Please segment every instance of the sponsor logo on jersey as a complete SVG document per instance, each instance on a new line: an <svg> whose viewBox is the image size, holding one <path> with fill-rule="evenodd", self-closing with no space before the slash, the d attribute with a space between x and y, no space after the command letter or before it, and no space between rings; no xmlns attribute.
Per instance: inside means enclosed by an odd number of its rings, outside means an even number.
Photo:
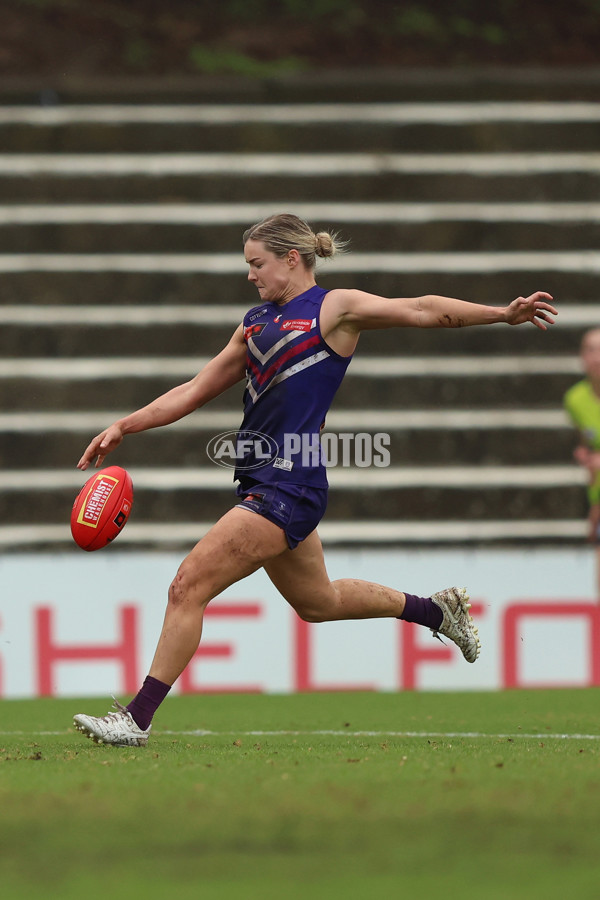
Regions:
<svg viewBox="0 0 600 900"><path fill-rule="evenodd" d="M288 459L277 457L273 463L273 467L279 469L290 471L292 470L294 463Z"/></svg>
<svg viewBox="0 0 600 900"><path fill-rule="evenodd" d="M315 323L315 320L300 319L284 320L280 326L280 330L285 331L292 331L290 330L307 332L311 330Z"/></svg>
<svg viewBox="0 0 600 900"><path fill-rule="evenodd" d="M267 308L265 307L256 312L250 316L249 317L248 321L251 322L263 315L267 312Z"/></svg>

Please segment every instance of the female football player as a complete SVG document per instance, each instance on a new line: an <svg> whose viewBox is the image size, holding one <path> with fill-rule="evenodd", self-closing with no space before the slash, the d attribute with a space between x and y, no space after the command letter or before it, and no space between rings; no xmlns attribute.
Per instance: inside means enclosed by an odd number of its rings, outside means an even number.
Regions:
<svg viewBox="0 0 600 900"><path fill-rule="evenodd" d="M84 471L94 460L98 468L127 435L170 424L200 408L236 383L245 381L244 412L238 443L245 450L236 467L238 502L215 524L184 559L170 587L165 618L150 671L139 693L126 708L116 701L116 711L101 717L75 715L75 727L94 740L119 745L145 745L154 713L195 652L201 639L204 612L208 603L228 587L263 566L274 585L302 619L312 622L379 617L400 618L420 624L456 643L467 661L475 663L480 651L479 638L471 618L466 590L450 588L422 598L391 587L350 578L329 581L317 528L327 506L327 472L317 448L320 430L363 330L405 327L447 328L504 323L511 325L532 323L544 331L556 313L550 295L541 291L498 308L435 295L390 299L351 289L322 290L315 281L315 257L333 257L342 247L330 233L314 233L307 223L290 213L270 217L247 230L243 238L249 281L256 287L260 302L248 312L224 349L191 380L172 389L143 408L115 422L92 440L77 465ZM278 449L266 460L257 457L256 443L243 437L259 432L267 435Z"/></svg>

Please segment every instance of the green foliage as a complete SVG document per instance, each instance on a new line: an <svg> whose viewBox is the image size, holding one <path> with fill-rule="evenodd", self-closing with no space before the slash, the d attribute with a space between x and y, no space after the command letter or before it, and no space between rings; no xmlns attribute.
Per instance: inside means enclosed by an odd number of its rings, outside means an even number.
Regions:
<svg viewBox="0 0 600 900"><path fill-rule="evenodd" d="M254 78L265 78L299 71L306 66L301 59L293 57L286 57L275 60L260 60L243 53L225 49L214 49L196 43L189 50L189 60L193 69L204 74L214 75L219 74L230 74Z"/></svg>
<svg viewBox="0 0 600 900"><path fill-rule="evenodd" d="M124 50L124 61L127 66L136 69L145 69L150 65L153 53L151 45L142 38L136 38L126 43Z"/></svg>
<svg viewBox="0 0 600 900"><path fill-rule="evenodd" d="M8 26L0 37L0 72L23 74L28 67L69 72L96 70L103 73L192 74L199 72L229 72L252 78L269 77L305 66L317 64L321 67L420 65L430 66L463 65L597 65L600 61L600 0L573 0L568 4L548 4L546 0L499 0L489 5L477 0L263 0L221 0L217 4L178 0L165 4L159 0L94 0L4 0L3 9L8 13ZM279 62L281 70L270 65Z"/></svg>
<svg viewBox="0 0 600 900"><path fill-rule="evenodd" d="M419 5L406 5L392 19L391 27L400 34L439 41L445 39L446 33L439 15Z"/></svg>
<svg viewBox="0 0 600 900"><path fill-rule="evenodd" d="M407 5L394 15L391 25L397 35L428 41L442 45L447 45L459 40L499 45L505 43L508 39L507 29L497 22L485 20L479 21L480 12L476 15L470 16L464 13L462 15L444 14L428 9L422 5ZM493 15L493 8L489 14Z"/></svg>

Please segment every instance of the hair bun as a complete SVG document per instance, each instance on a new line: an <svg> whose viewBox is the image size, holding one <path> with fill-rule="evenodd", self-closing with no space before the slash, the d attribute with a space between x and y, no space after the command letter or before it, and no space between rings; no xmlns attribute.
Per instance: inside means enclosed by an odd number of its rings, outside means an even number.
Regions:
<svg viewBox="0 0 600 900"><path fill-rule="evenodd" d="M325 258L334 256L336 251L335 241L331 234L327 232L318 232L315 236L315 252L317 256Z"/></svg>

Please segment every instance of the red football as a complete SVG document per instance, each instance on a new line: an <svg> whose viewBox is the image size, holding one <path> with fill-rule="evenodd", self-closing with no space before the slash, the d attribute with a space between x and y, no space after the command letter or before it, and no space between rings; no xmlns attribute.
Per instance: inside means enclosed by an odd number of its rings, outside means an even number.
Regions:
<svg viewBox="0 0 600 900"><path fill-rule="evenodd" d="M79 547L87 551L91 551L103 548L117 537L127 521L132 508L133 498L132 479L126 470L118 466L111 466L96 473L84 484L73 505L71 516L71 531L73 538Z"/></svg>

